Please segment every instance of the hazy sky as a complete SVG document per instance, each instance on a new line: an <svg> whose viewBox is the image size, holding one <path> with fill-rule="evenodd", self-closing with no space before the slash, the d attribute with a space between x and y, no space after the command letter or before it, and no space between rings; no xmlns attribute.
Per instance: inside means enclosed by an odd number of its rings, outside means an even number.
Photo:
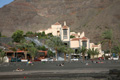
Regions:
<svg viewBox="0 0 120 80"><path fill-rule="evenodd" d="M0 0L0 8L7 4L11 3L11 2L15 0Z"/></svg>

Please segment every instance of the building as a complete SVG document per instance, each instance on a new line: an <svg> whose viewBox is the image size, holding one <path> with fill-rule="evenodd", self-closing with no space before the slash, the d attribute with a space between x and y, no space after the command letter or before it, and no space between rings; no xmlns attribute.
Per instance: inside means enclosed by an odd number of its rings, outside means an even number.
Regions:
<svg viewBox="0 0 120 80"><path fill-rule="evenodd" d="M25 60L31 60L31 56L27 51L27 54L24 53L26 52L22 50L13 51L11 50L8 51L5 51L5 55L8 57L9 61L16 62L16 60L25 61ZM39 60L43 59L47 57L47 51L45 51L39 50L37 53L36 57L35 55L35 60L33 61L41 61ZM25 54L27 56L27 58L25 59ZM16 58L17 58L18 59L16 59ZM14 61L14 59L15 59L15 60Z"/></svg>
<svg viewBox="0 0 120 80"><path fill-rule="evenodd" d="M90 39L85 36L85 32L82 32L80 35L80 32L76 33L74 32L70 32L70 27L67 26L65 21L64 20L64 25L63 26L58 22L54 23L56 24L51 25L51 27L45 30L41 30L37 31L39 34L39 32L43 32L44 31L46 35L47 34L52 33L53 36L57 36L61 38L61 40L66 44L64 45L69 45L71 49L72 47L76 52L77 50L77 49L83 46L87 48L85 49L87 49L91 48L89 49L95 48L93 49L98 49L98 50L100 54L99 53L98 57L102 57L102 56L104 53L101 48L101 44L95 45L95 44L90 42ZM70 38L70 36L74 36L74 38Z"/></svg>

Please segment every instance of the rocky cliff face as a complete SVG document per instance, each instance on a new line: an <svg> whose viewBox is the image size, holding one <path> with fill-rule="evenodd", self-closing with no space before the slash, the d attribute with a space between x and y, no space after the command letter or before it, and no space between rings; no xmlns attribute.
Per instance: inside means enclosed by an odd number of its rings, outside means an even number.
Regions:
<svg viewBox="0 0 120 80"><path fill-rule="evenodd" d="M16 0L8 5L7 5L2 8L0 8L0 29L2 33L8 36L12 36L11 35L15 30L20 29L25 31L36 31L40 29L46 29L56 22L58 21L63 24L64 21L66 21L68 26L71 28L71 31L80 32L85 31L86 36L91 39L92 42L97 42L101 40L101 34L104 30L111 29L113 30L114 39L116 40L120 40L120 0Z"/></svg>

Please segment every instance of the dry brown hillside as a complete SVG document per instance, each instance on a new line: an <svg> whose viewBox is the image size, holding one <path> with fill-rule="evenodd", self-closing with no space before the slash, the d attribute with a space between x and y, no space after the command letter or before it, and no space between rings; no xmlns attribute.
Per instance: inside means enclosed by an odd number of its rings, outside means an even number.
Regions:
<svg viewBox="0 0 120 80"><path fill-rule="evenodd" d="M113 30L114 40L120 40L120 0L16 0L8 5L7 5L2 8L0 8L0 29L2 33L8 36L12 36L11 35L15 30L20 29L25 31L35 31L39 29L47 29L52 24L53 24L58 21L61 23L63 23L63 21L67 21L67 24L70 28L71 26L71 31L80 32L85 31L86 36L91 39L92 42L97 42L101 40L101 34L104 30L111 29Z"/></svg>

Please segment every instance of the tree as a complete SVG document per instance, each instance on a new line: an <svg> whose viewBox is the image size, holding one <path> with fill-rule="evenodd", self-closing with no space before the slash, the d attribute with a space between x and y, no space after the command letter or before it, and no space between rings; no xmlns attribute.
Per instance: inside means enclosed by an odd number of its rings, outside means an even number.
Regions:
<svg viewBox="0 0 120 80"><path fill-rule="evenodd" d="M12 48L8 48L14 52L14 58L15 56L15 52L18 50L14 47L10 47Z"/></svg>
<svg viewBox="0 0 120 80"><path fill-rule="evenodd" d="M12 37L14 42L19 42L24 39L23 35L23 31L19 30L17 30L17 31L13 33Z"/></svg>
<svg viewBox="0 0 120 80"><path fill-rule="evenodd" d="M2 59L2 63L3 61L3 59L5 55L5 50L4 52L1 48L0 50L0 56Z"/></svg>
<svg viewBox="0 0 120 80"><path fill-rule="evenodd" d="M70 34L70 38L75 38L75 36L71 35Z"/></svg>
<svg viewBox="0 0 120 80"><path fill-rule="evenodd" d="M38 46L37 49L39 50L46 51L47 50L45 46Z"/></svg>
<svg viewBox="0 0 120 80"><path fill-rule="evenodd" d="M49 57L51 57L55 56L55 52L54 54L51 50L48 50L47 53Z"/></svg>
<svg viewBox="0 0 120 80"><path fill-rule="evenodd" d="M70 54L75 52L74 51L72 48L67 48L67 54L69 55L68 58L69 62L70 60Z"/></svg>
<svg viewBox="0 0 120 80"><path fill-rule="evenodd" d="M28 51L32 58L32 61L34 61L34 57L35 57L37 53L37 49L33 46L31 47L30 47Z"/></svg>
<svg viewBox="0 0 120 80"><path fill-rule="evenodd" d="M52 33L48 33L47 36L52 37L53 37Z"/></svg>
<svg viewBox="0 0 120 80"><path fill-rule="evenodd" d="M38 37L38 39L41 39L41 34L43 33L35 33L36 37Z"/></svg>
<svg viewBox="0 0 120 80"><path fill-rule="evenodd" d="M42 37L46 36L44 30L41 34Z"/></svg>
<svg viewBox="0 0 120 80"><path fill-rule="evenodd" d="M58 48L58 52L60 53L64 53L64 61L66 61L66 56L67 50L67 46L63 45L59 47Z"/></svg>
<svg viewBox="0 0 120 80"><path fill-rule="evenodd" d="M105 42L108 42L109 46L110 54L111 54L112 42L112 36L113 38L112 34L112 30L105 30L107 31L103 32L102 36Z"/></svg>
<svg viewBox="0 0 120 80"><path fill-rule="evenodd" d="M94 58L94 57L96 54L98 58L99 52L97 49L91 48L93 49L88 49L87 53L90 55Z"/></svg>
<svg viewBox="0 0 120 80"><path fill-rule="evenodd" d="M71 48L68 47L70 46L63 45L58 48L58 52L60 52L64 53L64 61L66 61L66 54L68 54L69 55L68 59L70 60L70 54L74 52L75 51Z"/></svg>
<svg viewBox="0 0 120 80"><path fill-rule="evenodd" d="M82 53L83 61L85 60L85 54L87 50L83 45L81 48L78 48L78 52Z"/></svg>
<svg viewBox="0 0 120 80"><path fill-rule="evenodd" d="M117 46L113 47L113 52L117 53L119 56L119 60L120 58L120 44Z"/></svg>
<svg viewBox="0 0 120 80"><path fill-rule="evenodd" d="M63 43L59 37L54 36L50 38L51 39L46 40L46 45L47 45L52 48L55 49L56 53L55 56L56 54L56 61L57 59L57 55L58 51L57 53L59 47L63 45Z"/></svg>
<svg viewBox="0 0 120 80"><path fill-rule="evenodd" d="M31 43L23 42L25 43L22 43L16 46L21 50L24 50L25 59L27 59L27 53L29 48L35 46Z"/></svg>
<svg viewBox="0 0 120 80"><path fill-rule="evenodd" d="M27 31L29 32L26 32L25 36L30 37L34 35L35 34L31 31Z"/></svg>

